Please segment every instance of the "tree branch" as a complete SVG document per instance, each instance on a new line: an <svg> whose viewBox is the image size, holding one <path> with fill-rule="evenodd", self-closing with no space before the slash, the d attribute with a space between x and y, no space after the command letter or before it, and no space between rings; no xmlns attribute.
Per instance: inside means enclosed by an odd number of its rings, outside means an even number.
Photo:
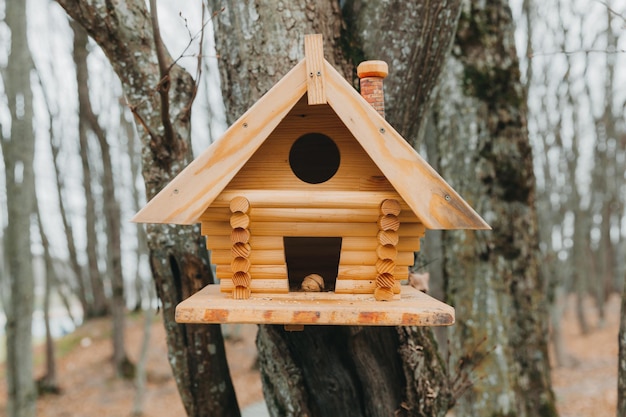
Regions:
<svg viewBox="0 0 626 417"><path fill-rule="evenodd" d="M171 66L166 62L168 56L160 34L157 11L156 0L150 0L150 13L155 47L160 74L160 80L157 86L161 101L161 119L164 130L163 136L165 145L177 154L179 150L170 118L169 113L169 90L171 83L169 72Z"/></svg>

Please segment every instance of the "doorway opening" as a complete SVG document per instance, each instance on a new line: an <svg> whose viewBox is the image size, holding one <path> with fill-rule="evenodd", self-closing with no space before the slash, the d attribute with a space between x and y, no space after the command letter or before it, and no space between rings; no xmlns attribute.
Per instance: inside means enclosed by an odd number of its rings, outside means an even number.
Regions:
<svg viewBox="0 0 626 417"><path fill-rule="evenodd" d="M338 272L342 240L342 237L283 237L284 241L285 255L290 291L300 291L302 286L302 282L307 275L314 274L320 275L323 279L324 283L324 291L334 291Z"/></svg>

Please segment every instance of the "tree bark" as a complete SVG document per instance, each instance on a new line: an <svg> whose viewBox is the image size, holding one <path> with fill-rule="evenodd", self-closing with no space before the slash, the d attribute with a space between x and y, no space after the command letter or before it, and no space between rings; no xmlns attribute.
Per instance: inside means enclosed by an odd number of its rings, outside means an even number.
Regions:
<svg viewBox="0 0 626 417"><path fill-rule="evenodd" d="M43 228L40 211L37 207L37 216L39 232L43 249L43 254L45 266L45 276L44 303L43 307L45 331L45 354L46 372L37 382L39 393L52 393L56 394L60 393L57 377L54 339L51 332L50 321L50 299L53 289L53 282L58 282L54 268L52 257L49 250L49 242Z"/></svg>
<svg viewBox="0 0 626 417"><path fill-rule="evenodd" d="M34 299L34 283L30 235L31 217L35 212L35 186L33 166L35 139L33 129L33 99L30 81L31 71L34 67L28 45L27 36L26 2L6 2L6 21L11 32L11 47L5 74L5 89L11 117L11 126L10 137L1 140L5 169L8 222L4 237L5 258L8 262L10 288L6 310L6 372L8 387L8 417L30 417L36 414L36 393L33 375L33 369L31 325Z"/></svg>
<svg viewBox="0 0 626 417"><path fill-rule="evenodd" d="M440 156L439 169L443 177L483 215L494 230L485 232L446 231L443 238L444 258L443 268L448 300L456 309L457 324L452 328L452 359L472 364L476 369L476 381L467 394L460 399L456 411L459 415L522 416L557 416L551 385L546 343L548 318L537 263L538 241L532 156L526 128L526 99L521 83L513 36L514 30L511 13L505 0L484 3L468 2L464 5L452 54L448 62L433 121L437 130Z"/></svg>
<svg viewBox="0 0 626 417"><path fill-rule="evenodd" d="M626 417L626 275L624 275L624 286L622 290L622 312L619 327L619 339L618 343L619 347L619 355L617 369L617 417Z"/></svg>
<svg viewBox="0 0 626 417"><path fill-rule="evenodd" d="M92 108L89 93L89 84L87 66L87 34L83 28L74 22L73 26L75 37L75 59L78 77L78 91L80 108L79 113L79 122L84 124L84 129L93 133L97 140L99 146L102 164L102 186L103 212L106 225L106 249L108 282L111 286L111 295L109 301L112 318L113 338L113 362L118 376L128 378L132 377L135 368L126 355L124 340L125 318L126 309L124 291L124 283L121 259L121 211L116 197L110 149L105 132ZM98 286L98 291L94 291L94 295L104 296L102 288ZM86 131L81 133L86 136Z"/></svg>
<svg viewBox="0 0 626 417"><path fill-rule="evenodd" d="M389 68L389 74L385 79L385 106L387 118L392 126L404 135L402 136L417 149L421 143L434 94L443 67L450 50L450 38L455 34L460 10L461 1L410 2L374 0L348 0L343 8L347 24L344 43L349 42L350 50L349 57L360 61L370 59L387 61Z"/></svg>
<svg viewBox="0 0 626 417"><path fill-rule="evenodd" d="M76 0L58 0L59 4L81 25L103 50L121 81L127 101L139 126L139 132L143 145L143 172L148 200L154 196L191 160L189 133L189 111L194 83L189 74L174 64L169 71L169 115L173 128L174 138L164 138L161 104L154 92L161 84L150 17L144 1L126 1L124 8L116 7L109 1L99 0L88 3ZM148 225L148 234L151 265L158 293L162 302L170 362L184 406L189 416L238 416L239 411L226 362L222 336L219 326L179 325L174 320L175 307L181 301L212 281L206 253L197 227L174 227L167 225Z"/></svg>
<svg viewBox="0 0 626 417"><path fill-rule="evenodd" d="M387 416L391 415L428 416L444 415L453 403L453 395L446 372L429 331L417 328L374 328L309 326L302 332L287 332L278 326L260 326L257 341L265 396L271 415L310 415ZM458 2L436 1L419 23L415 22L414 5L402 2L376 4L374 12L366 5L349 2L343 8L354 24L346 26L337 2L316 2L297 1L260 6L249 0L227 7L215 20L216 49L220 57L220 71L228 122L232 121L246 110L303 57L303 34L308 33L323 33L325 57L349 79L354 76L355 60L364 56L361 38L375 39L391 26L417 24L422 30L418 39L407 38L408 47L413 55L434 57L434 61L443 60L453 37L458 15ZM436 84L436 67L416 70L415 77L423 72L426 79L418 95L396 111L404 115L409 113L417 103L426 105ZM359 15L359 10L366 10L380 17L374 27L368 26L368 20ZM385 48L372 46L369 58L381 58ZM444 22L448 29L435 36L432 28ZM418 123L408 123L403 129L419 131ZM395 40L397 48L404 41L399 35ZM213 1L213 8L221 7L221 3Z"/></svg>
<svg viewBox="0 0 626 417"><path fill-rule="evenodd" d="M71 26L74 34L73 55L76 71L79 105L78 125L79 141L79 148L82 165L83 183L86 203L85 207L87 270L88 281L91 289L90 293L91 297L90 309L84 313L86 319L107 316L110 307L104 289L104 277L98 266L98 256L97 249L98 243L96 218L97 220L96 203L92 185L94 170L89 161L89 127L87 119L87 110L90 106L89 97L87 58L87 34L79 25L73 22Z"/></svg>

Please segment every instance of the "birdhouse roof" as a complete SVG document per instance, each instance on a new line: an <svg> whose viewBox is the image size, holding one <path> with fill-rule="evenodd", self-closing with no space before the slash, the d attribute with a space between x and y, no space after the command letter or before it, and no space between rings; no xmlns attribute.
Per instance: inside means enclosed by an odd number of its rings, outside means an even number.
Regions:
<svg viewBox="0 0 626 417"><path fill-rule="evenodd" d="M323 57L320 35L318 39L307 36L305 40L305 58L294 67L227 130L223 135L194 160L136 214L132 221L147 223L193 224L222 191L302 97L308 93L308 105L328 104L400 195L428 229L490 229L487 224L404 139Z"/></svg>

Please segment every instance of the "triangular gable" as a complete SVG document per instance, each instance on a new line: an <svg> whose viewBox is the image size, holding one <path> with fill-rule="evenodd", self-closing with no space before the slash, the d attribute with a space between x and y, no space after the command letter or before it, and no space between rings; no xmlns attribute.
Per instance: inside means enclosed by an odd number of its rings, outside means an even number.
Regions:
<svg viewBox="0 0 626 417"><path fill-rule="evenodd" d="M327 61L323 59L324 71L323 83L327 102L413 211L429 229L490 229L487 224L395 130ZM307 72L305 60L302 60L226 131L223 136L193 161L144 207L133 218L134 222L157 223L193 224L222 191L299 100L307 91Z"/></svg>

